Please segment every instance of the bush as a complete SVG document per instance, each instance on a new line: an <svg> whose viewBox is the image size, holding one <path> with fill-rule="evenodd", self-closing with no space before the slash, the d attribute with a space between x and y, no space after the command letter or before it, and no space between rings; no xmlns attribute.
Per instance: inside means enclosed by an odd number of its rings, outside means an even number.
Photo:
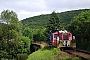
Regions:
<svg viewBox="0 0 90 60"><path fill-rule="evenodd" d="M2 57L7 58L8 57L8 53L5 51L0 50L0 58L4 58Z"/></svg>
<svg viewBox="0 0 90 60"><path fill-rule="evenodd" d="M28 56L27 54L17 54L17 60L25 60L29 57Z"/></svg>

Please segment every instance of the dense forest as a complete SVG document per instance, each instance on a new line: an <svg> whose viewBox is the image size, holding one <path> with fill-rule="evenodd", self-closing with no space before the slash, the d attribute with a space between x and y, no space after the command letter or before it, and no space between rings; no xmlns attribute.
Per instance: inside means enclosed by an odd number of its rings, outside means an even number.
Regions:
<svg viewBox="0 0 90 60"><path fill-rule="evenodd" d="M23 27L27 27L34 28L43 27L47 26L47 24L49 21L51 14L49 14L43 15L45 14L42 15L31 17L21 20L23 25ZM64 26L68 25L73 18L82 12L89 10L90 9L82 9L78 10L75 10L62 12L60 13L58 12L57 14L59 18L64 25Z"/></svg>
<svg viewBox="0 0 90 60"><path fill-rule="evenodd" d="M81 12L78 16L74 17L74 18L70 23L68 26L68 30L72 32L76 37L76 38L77 42L76 40L77 45L77 49L78 48L90 51L90 45L89 47L90 41L90 30L89 32L90 28L90 9L89 11Z"/></svg>
<svg viewBox="0 0 90 60"><path fill-rule="evenodd" d="M48 42L49 34L50 31L54 29L64 30L65 29L71 32L72 34L76 36L77 48L78 48L90 51L90 45L89 47L90 41L90 30L89 32L90 28L90 9L82 9L78 10L75 10L69 11L58 13L57 13L54 11L50 14L36 16L27 18L20 21L19 20L17 15L14 11L6 10L5 10L1 12L0 23L0 58L13 59L18 60L16 59L22 58L19 56L23 56L26 58L24 59L23 57L23 60L25 60L26 59L28 54L30 54L30 46L32 41L40 41L38 42L43 41Z"/></svg>

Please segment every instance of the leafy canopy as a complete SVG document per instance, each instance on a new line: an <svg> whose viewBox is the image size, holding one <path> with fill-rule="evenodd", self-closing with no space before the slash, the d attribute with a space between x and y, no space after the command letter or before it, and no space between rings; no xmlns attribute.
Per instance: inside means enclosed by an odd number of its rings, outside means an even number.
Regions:
<svg viewBox="0 0 90 60"><path fill-rule="evenodd" d="M12 11L8 10L3 10L1 13L1 21L0 19L1 23L0 21L1 25L0 29L2 30L0 30L2 33L0 35L0 46L1 50L2 50L8 53L8 54L12 54L10 53L15 54L15 51L16 53L19 45L19 43L21 39L20 38L22 34L21 33L22 26L21 22L19 22L17 15L14 11L10 10Z"/></svg>
<svg viewBox="0 0 90 60"><path fill-rule="evenodd" d="M88 46L90 43L90 30L89 32L90 28L90 9L89 11L83 12L74 18L72 22L71 20L71 22L68 27L68 28L76 37L77 43L77 47L80 48L88 50L90 50L90 46ZM87 46L87 47L86 48L86 46Z"/></svg>

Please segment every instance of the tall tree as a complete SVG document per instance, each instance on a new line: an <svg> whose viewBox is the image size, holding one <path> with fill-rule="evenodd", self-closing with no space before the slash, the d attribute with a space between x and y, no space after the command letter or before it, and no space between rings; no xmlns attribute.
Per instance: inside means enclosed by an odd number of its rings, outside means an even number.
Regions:
<svg viewBox="0 0 90 60"><path fill-rule="evenodd" d="M49 20L49 23L47 24L46 31L45 33L48 38L49 36L49 32L53 30L59 29L60 30L64 29L63 28L62 24L58 16L55 12L56 11L53 11Z"/></svg>
<svg viewBox="0 0 90 60"><path fill-rule="evenodd" d="M55 12L56 11L53 11L49 20L49 23L47 27L50 31L51 30L60 29L61 31L62 27L62 24L58 16Z"/></svg>
<svg viewBox="0 0 90 60"><path fill-rule="evenodd" d="M22 29L21 25L22 26L21 22L19 22L17 15L14 11L6 10L5 10L1 12L1 22L3 27L2 28L2 37L3 43L5 40L6 45L6 49L3 50L5 50L9 53L11 53L11 52L13 49L15 53L15 50L17 50L19 43L19 42L21 39L20 38L22 34L21 33L21 27Z"/></svg>

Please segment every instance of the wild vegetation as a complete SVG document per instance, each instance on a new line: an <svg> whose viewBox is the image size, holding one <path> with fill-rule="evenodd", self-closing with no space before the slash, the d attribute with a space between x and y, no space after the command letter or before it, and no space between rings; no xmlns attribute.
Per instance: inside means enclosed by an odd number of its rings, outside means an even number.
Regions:
<svg viewBox="0 0 90 60"><path fill-rule="evenodd" d="M22 35L22 24L23 23L19 22L17 15L14 11L6 10L5 10L1 12L0 25L0 60L1 58L4 59L16 59L17 55L17 54L22 53L29 53L30 51L30 39L29 38Z"/></svg>
<svg viewBox="0 0 90 60"><path fill-rule="evenodd" d="M39 28L47 26L47 24L49 21L52 14L46 14L44 15L43 13L42 15L31 17L21 20L23 25L23 28L27 27L34 28L38 28L41 27ZM60 21L63 23L64 27L66 27L70 22L73 18L74 17L81 13L82 12L90 10L88 9L81 9L79 10L75 10L62 12L61 13L57 12L58 13L55 12L57 15Z"/></svg>
<svg viewBox="0 0 90 60"><path fill-rule="evenodd" d="M74 17L74 18L68 26L68 30L72 32L76 37L77 43L77 48L78 48L90 51L90 45L89 47L90 41L90 30L89 32L90 28L90 10L88 11L86 11L79 14L78 16Z"/></svg>
<svg viewBox="0 0 90 60"><path fill-rule="evenodd" d="M46 47L44 48L32 53L32 54L29 55L27 60L81 60L79 58L75 57L73 58L69 56L69 55L65 53L60 51L59 49L55 48ZM59 55L60 55L60 56L59 57ZM62 56L62 57L61 58L61 56Z"/></svg>

